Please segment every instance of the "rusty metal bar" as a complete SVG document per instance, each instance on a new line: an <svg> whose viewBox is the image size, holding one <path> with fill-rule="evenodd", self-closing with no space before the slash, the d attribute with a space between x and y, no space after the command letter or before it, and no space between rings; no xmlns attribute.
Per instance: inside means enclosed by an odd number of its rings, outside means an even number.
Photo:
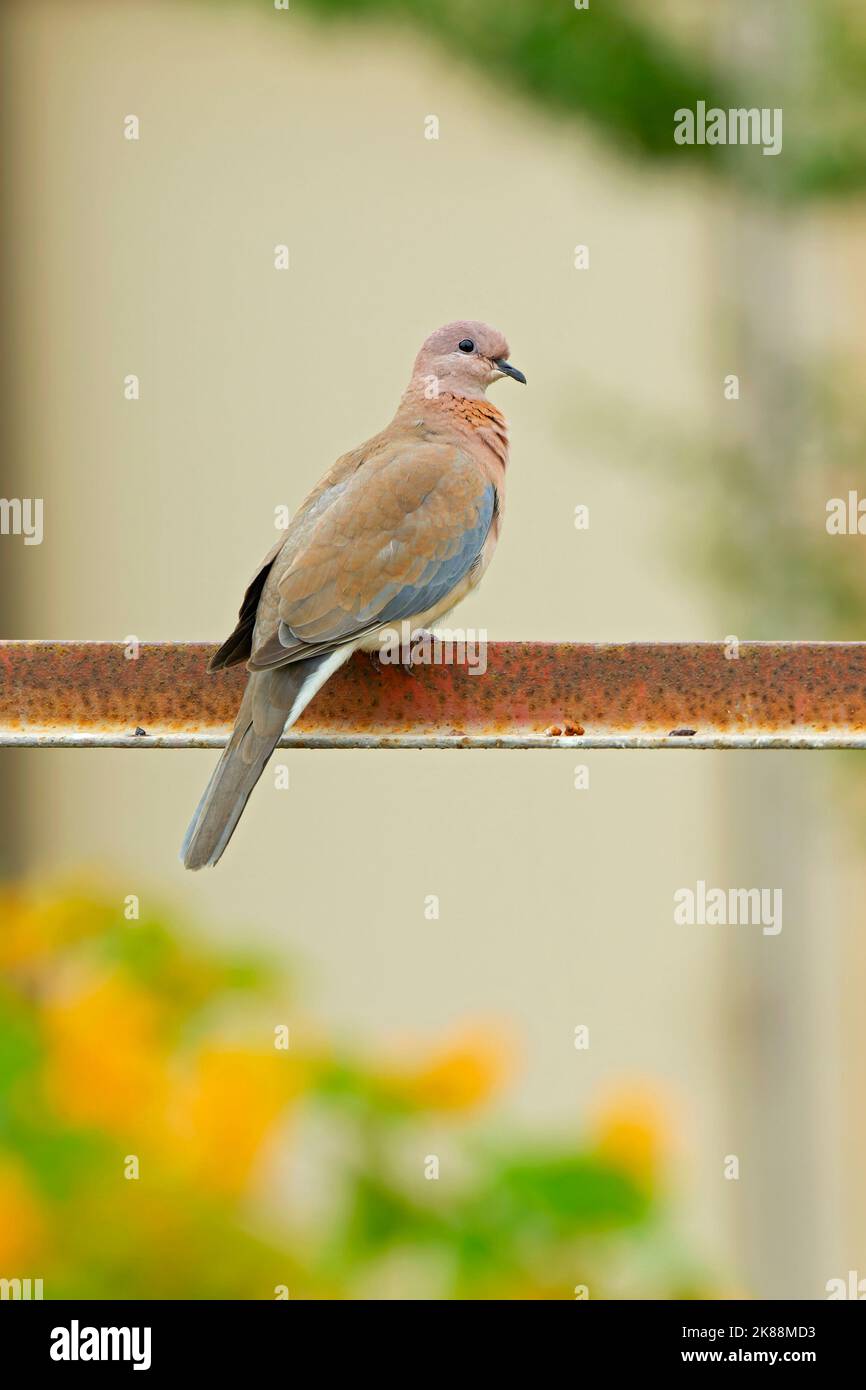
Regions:
<svg viewBox="0 0 866 1390"><path fill-rule="evenodd" d="M286 747L321 748L733 748L866 748L866 643L799 643L741 643L736 657L721 643L560 644L489 643L484 674L463 663L421 666L408 673L398 666L378 666L359 653L330 680L282 743ZM135 650L113 643L0 641L0 746L219 747L226 741L247 675L242 667L208 676L205 667L212 647L206 644L144 643Z"/></svg>

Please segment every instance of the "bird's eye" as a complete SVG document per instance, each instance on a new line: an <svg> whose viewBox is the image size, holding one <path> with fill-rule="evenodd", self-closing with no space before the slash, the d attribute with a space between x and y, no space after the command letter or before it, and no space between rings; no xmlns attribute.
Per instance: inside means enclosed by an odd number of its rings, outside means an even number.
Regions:
<svg viewBox="0 0 866 1390"><path fill-rule="evenodd" d="M475 348L475 342L471 339L467 338L460 341L458 345L460 351L467 353L473 352Z"/></svg>

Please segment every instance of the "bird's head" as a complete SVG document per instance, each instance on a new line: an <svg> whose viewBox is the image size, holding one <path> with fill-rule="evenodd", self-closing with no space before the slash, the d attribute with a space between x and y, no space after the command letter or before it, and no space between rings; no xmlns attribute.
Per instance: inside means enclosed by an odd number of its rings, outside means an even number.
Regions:
<svg viewBox="0 0 866 1390"><path fill-rule="evenodd" d="M426 339L417 356L413 371L413 381L426 386L432 381L436 381L437 389L464 396L481 396L492 382L506 375L525 385L526 377L508 361L508 343L500 332L486 324L476 321L457 321L439 328Z"/></svg>

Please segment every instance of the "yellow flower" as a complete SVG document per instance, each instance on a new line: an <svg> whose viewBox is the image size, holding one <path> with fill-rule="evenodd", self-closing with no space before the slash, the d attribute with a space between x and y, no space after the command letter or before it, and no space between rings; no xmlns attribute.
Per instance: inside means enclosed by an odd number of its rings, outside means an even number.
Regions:
<svg viewBox="0 0 866 1390"><path fill-rule="evenodd" d="M452 1111L472 1109L488 1100L513 1070L513 1050L502 1034L476 1027L467 1027L454 1034L444 1045L426 1060L415 1066L386 1067L378 1071L376 1080L387 1097L425 1109Z"/></svg>
<svg viewBox="0 0 866 1390"><path fill-rule="evenodd" d="M173 1105L176 1135L182 1156L195 1172L196 1179L214 1191L238 1193L246 1184L264 1143L291 1100L304 1088L305 1066L282 1051L257 1052L239 1047L210 1045L196 1056L191 1074L178 1086Z"/></svg>
<svg viewBox="0 0 866 1390"><path fill-rule="evenodd" d="M109 913L106 907L74 887L64 893L42 892L26 888L8 887L0 890L0 967L10 969L47 960L65 947L91 936L100 929Z"/></svg>
<svg viewBox="0 0 866 1390"><path fill-rule="evenodd" d="M643 1189L652 1189L658 1181L671 1144L671 1133L668 1108L658 1093L645 1084L622 1086L608 1093L596 1110L594 1126L595 1149L599 1156L634 1179Z"/></svg>
<svg viewBox="0 0 866 1390"><path fill-rule="evenodd" d="M47 1090L59 1116L74 1124L99 1126L122 1136L149 1132L158 1122L165 1103L167 1085L158 1009L154 1000L136 988L120 972L98 977L87 976L48 1000L44 1010L44 1026L47 1045L46 1078Z"/></svg>
<svg viewBox="0 0 866 1390"><path fill-rule="evenodd" d="M4 1277L37 1277L38 1271L32 1268L32 1261L41 1243L44 1227L44 1222L39 1202L24 1168L11 1156L0 1153L0 1274Z"/></svg>

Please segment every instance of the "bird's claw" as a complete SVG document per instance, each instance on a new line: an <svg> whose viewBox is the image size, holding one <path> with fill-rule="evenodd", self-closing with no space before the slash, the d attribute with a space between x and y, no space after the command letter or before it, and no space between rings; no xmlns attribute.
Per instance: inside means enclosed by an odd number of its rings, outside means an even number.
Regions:
<svg viewBox="0 0 866 1390"><path fill-rule="evenodd" d="M423 648L424 644L434 640L434 635L431 630L417 629L412 634L411 641L409 645L408 659L401 662L402 668L406 674L414 677L414 666L426 664L422 659L415 660L417 653Z"/></svg>

